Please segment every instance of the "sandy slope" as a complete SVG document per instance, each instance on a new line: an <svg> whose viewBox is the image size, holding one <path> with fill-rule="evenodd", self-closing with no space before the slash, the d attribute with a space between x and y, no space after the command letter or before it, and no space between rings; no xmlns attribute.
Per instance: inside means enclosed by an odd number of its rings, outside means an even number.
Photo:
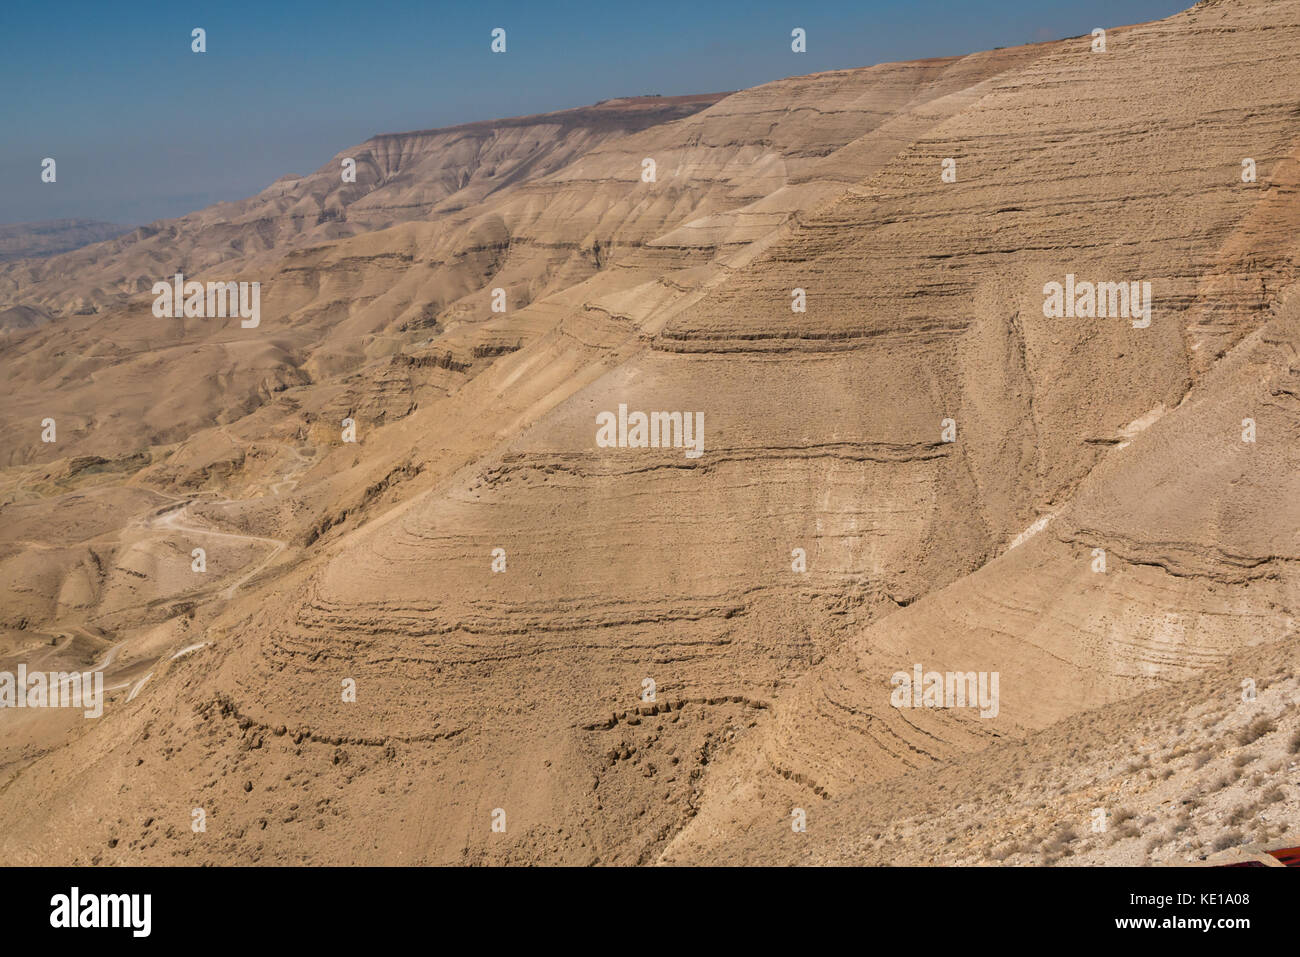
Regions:
<svg viewBox="0 0 1300 957"><path fill-rule="evenodd" d="M579 111L368 140L356 189L337 183L337 161L258 195L41 263L0 267L0 307L27 310L5 333L0 564L7 574L1 668L21 660L89 664L112 650L108 714L93 724L58 713L0 713L0 860L7 862L274 862L1181 861L1295 834L1293 671L1298 576L1296 202L1300 3L1223 0L1157 23L1110 31L1107 53L1090 53L1089 38L788 79L726 96L610 102ZM262 325L152 318L147 287L177 270L264 283ZM890 675L912 668L1000 673L999 714L891 706ZM706 452L597 447L596 415L618 409L703 411ZM1065 276L1153 284L1153 319L1043 317L1043 283ZM1129 812L1120 838L1063 838L1094 805ZM1241 776L1217 787L1245 725L1272 720ZM1109 764L1120 751L1143 755L1150 781L1116 783ZM1260 676L1257 711L1231 707L1243 676ZM1182 740L1152 746L1193 714L1193 759ZM1210 809L1179 830L1188 794ZM38 442L42 417L59 420L59 443ZM1240 182L1242 157L1256 159L1259 182ZM794 807L810 813L806 834L789 829ZM208 549L208 572L190 571L195 546ZM957 182L940 180L942 159L956 159ZM190 831L192 809L207 811L207 831ZM1002 791L1010 767L1032 779Z"/></svg>

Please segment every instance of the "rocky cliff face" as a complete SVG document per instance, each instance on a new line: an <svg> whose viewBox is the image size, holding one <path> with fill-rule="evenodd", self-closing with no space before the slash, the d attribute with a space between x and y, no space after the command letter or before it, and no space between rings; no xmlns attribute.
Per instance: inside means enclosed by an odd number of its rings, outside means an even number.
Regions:
<svg viewBox="0 0 1300 957"><path fill-rule="evenodd" d="M923 827L921 801L950 772L970 801L993 799L978 782L1058 756L1062 788L1084 803L1107 788L1091 773L1118 735L1141 749L1196 695L1224 729L1267 718L1267 761L1288 761L1285 694L1259 697L1260 714L1225 714L1248 677L1288 685L1297 593L1296 250L1300 3L1229 0L1109 33L1104 53L1087 37L965 56L797 77L724 96L607 102L581 111L372 139L305 178L51 260L0 268L0 305L16 317L6 333L1 564L16 586L1 609L9 660L103 661L116 690L101 721L68 730L30 717L0 755L0 860L668 863L908 859L899 843L921 831L940 847L976 819L952 813ZM261 324L152 316L150 286L179 270L189 278L261 282ZM895 675L922 671L999 676L994 707L898 706ZM596 428L639 412L677 414L700 444L604 442ZM1219 840L1208 821L1177 840L1088 845L1091 861L1188 858ZM1032 853L1010 812L984 817L962 860ZM1124 793L1166 829L1154 776L1150 787ZM185 826L200 804L217 824L197 843ZM1051 315L1050 283L1070 288L1070 315ZM869 834L851 825L891 795ZM88 782L115 796L101 805L78 798ZM342 157L357 158L357 184L339 182ZM1204 764L1178 770L1180 786L1196 787ZM190 572L195 545L208 548L208 572ZM58 421L58 442L39 441L44 417Z"/></svg>

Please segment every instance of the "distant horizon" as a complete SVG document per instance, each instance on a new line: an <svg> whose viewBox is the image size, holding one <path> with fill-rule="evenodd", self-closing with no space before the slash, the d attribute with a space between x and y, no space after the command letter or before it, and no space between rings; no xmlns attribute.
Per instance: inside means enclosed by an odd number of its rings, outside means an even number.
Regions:
<svg viewBox="0 0 1300 957"><path fill-rule="evenodd" d="M1190 7L1193 0L995 0L957 7L935 0L850 4L842 0L798 7L773 2L666 5L649 12L582 3L551 11L516 2L489 4L472 11L427 8L407 0L379 0L362 14L340 2L322 19L319 5L285 4L268 11L241 0L208 11L177 13L170 4L143 3L121 12L74 0L54 20L38 9L15 6L0 13L0 30L13 50L0 60L0 82L15 93L0 109L6 142L0 149L0 224L13 226L69 219L136 227L251 197L285 175L304 176L320 168L341 150L378 136L577 109L613 99L733 92L792 76L972 53L1084 35L1092 29L1161 19ZM58 179L51 185L39 179L42 158L56 158ZM491 53L491 31L499 25L507 31L507 52ZM807 30L807 53L790 51L790 29ZM191 52L192 28L205 29L206 52Z"/></svg>

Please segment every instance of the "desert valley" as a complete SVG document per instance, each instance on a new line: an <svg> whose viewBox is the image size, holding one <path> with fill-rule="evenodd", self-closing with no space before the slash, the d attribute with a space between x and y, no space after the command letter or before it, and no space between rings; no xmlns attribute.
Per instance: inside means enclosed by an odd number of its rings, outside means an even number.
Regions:
<svg viewBox="0 0 1300 957"><path fill-rule="evenodd" d="M792 77L734 92L620 98L559 112L373 137L247 198L122 232L92 221L4 235L0 258L0 673L101 674L103 708L0 707L0 864L1162 864L1234 860L1300 841L1300 0L1206 0L1165 20L1025 46Z"/></svg>

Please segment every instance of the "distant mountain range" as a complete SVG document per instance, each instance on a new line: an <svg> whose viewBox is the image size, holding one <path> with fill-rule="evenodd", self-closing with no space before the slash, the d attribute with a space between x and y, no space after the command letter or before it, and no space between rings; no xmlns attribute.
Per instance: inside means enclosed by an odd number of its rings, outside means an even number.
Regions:
<svg viewBox="0 0 1300 957"><path fill-rule="evenodd" d="M89 219L61 219L41 222L0 225L0 262L29 258L42 258L74 250L87 245L103 241L130 231L133 227Z"/></svg>

